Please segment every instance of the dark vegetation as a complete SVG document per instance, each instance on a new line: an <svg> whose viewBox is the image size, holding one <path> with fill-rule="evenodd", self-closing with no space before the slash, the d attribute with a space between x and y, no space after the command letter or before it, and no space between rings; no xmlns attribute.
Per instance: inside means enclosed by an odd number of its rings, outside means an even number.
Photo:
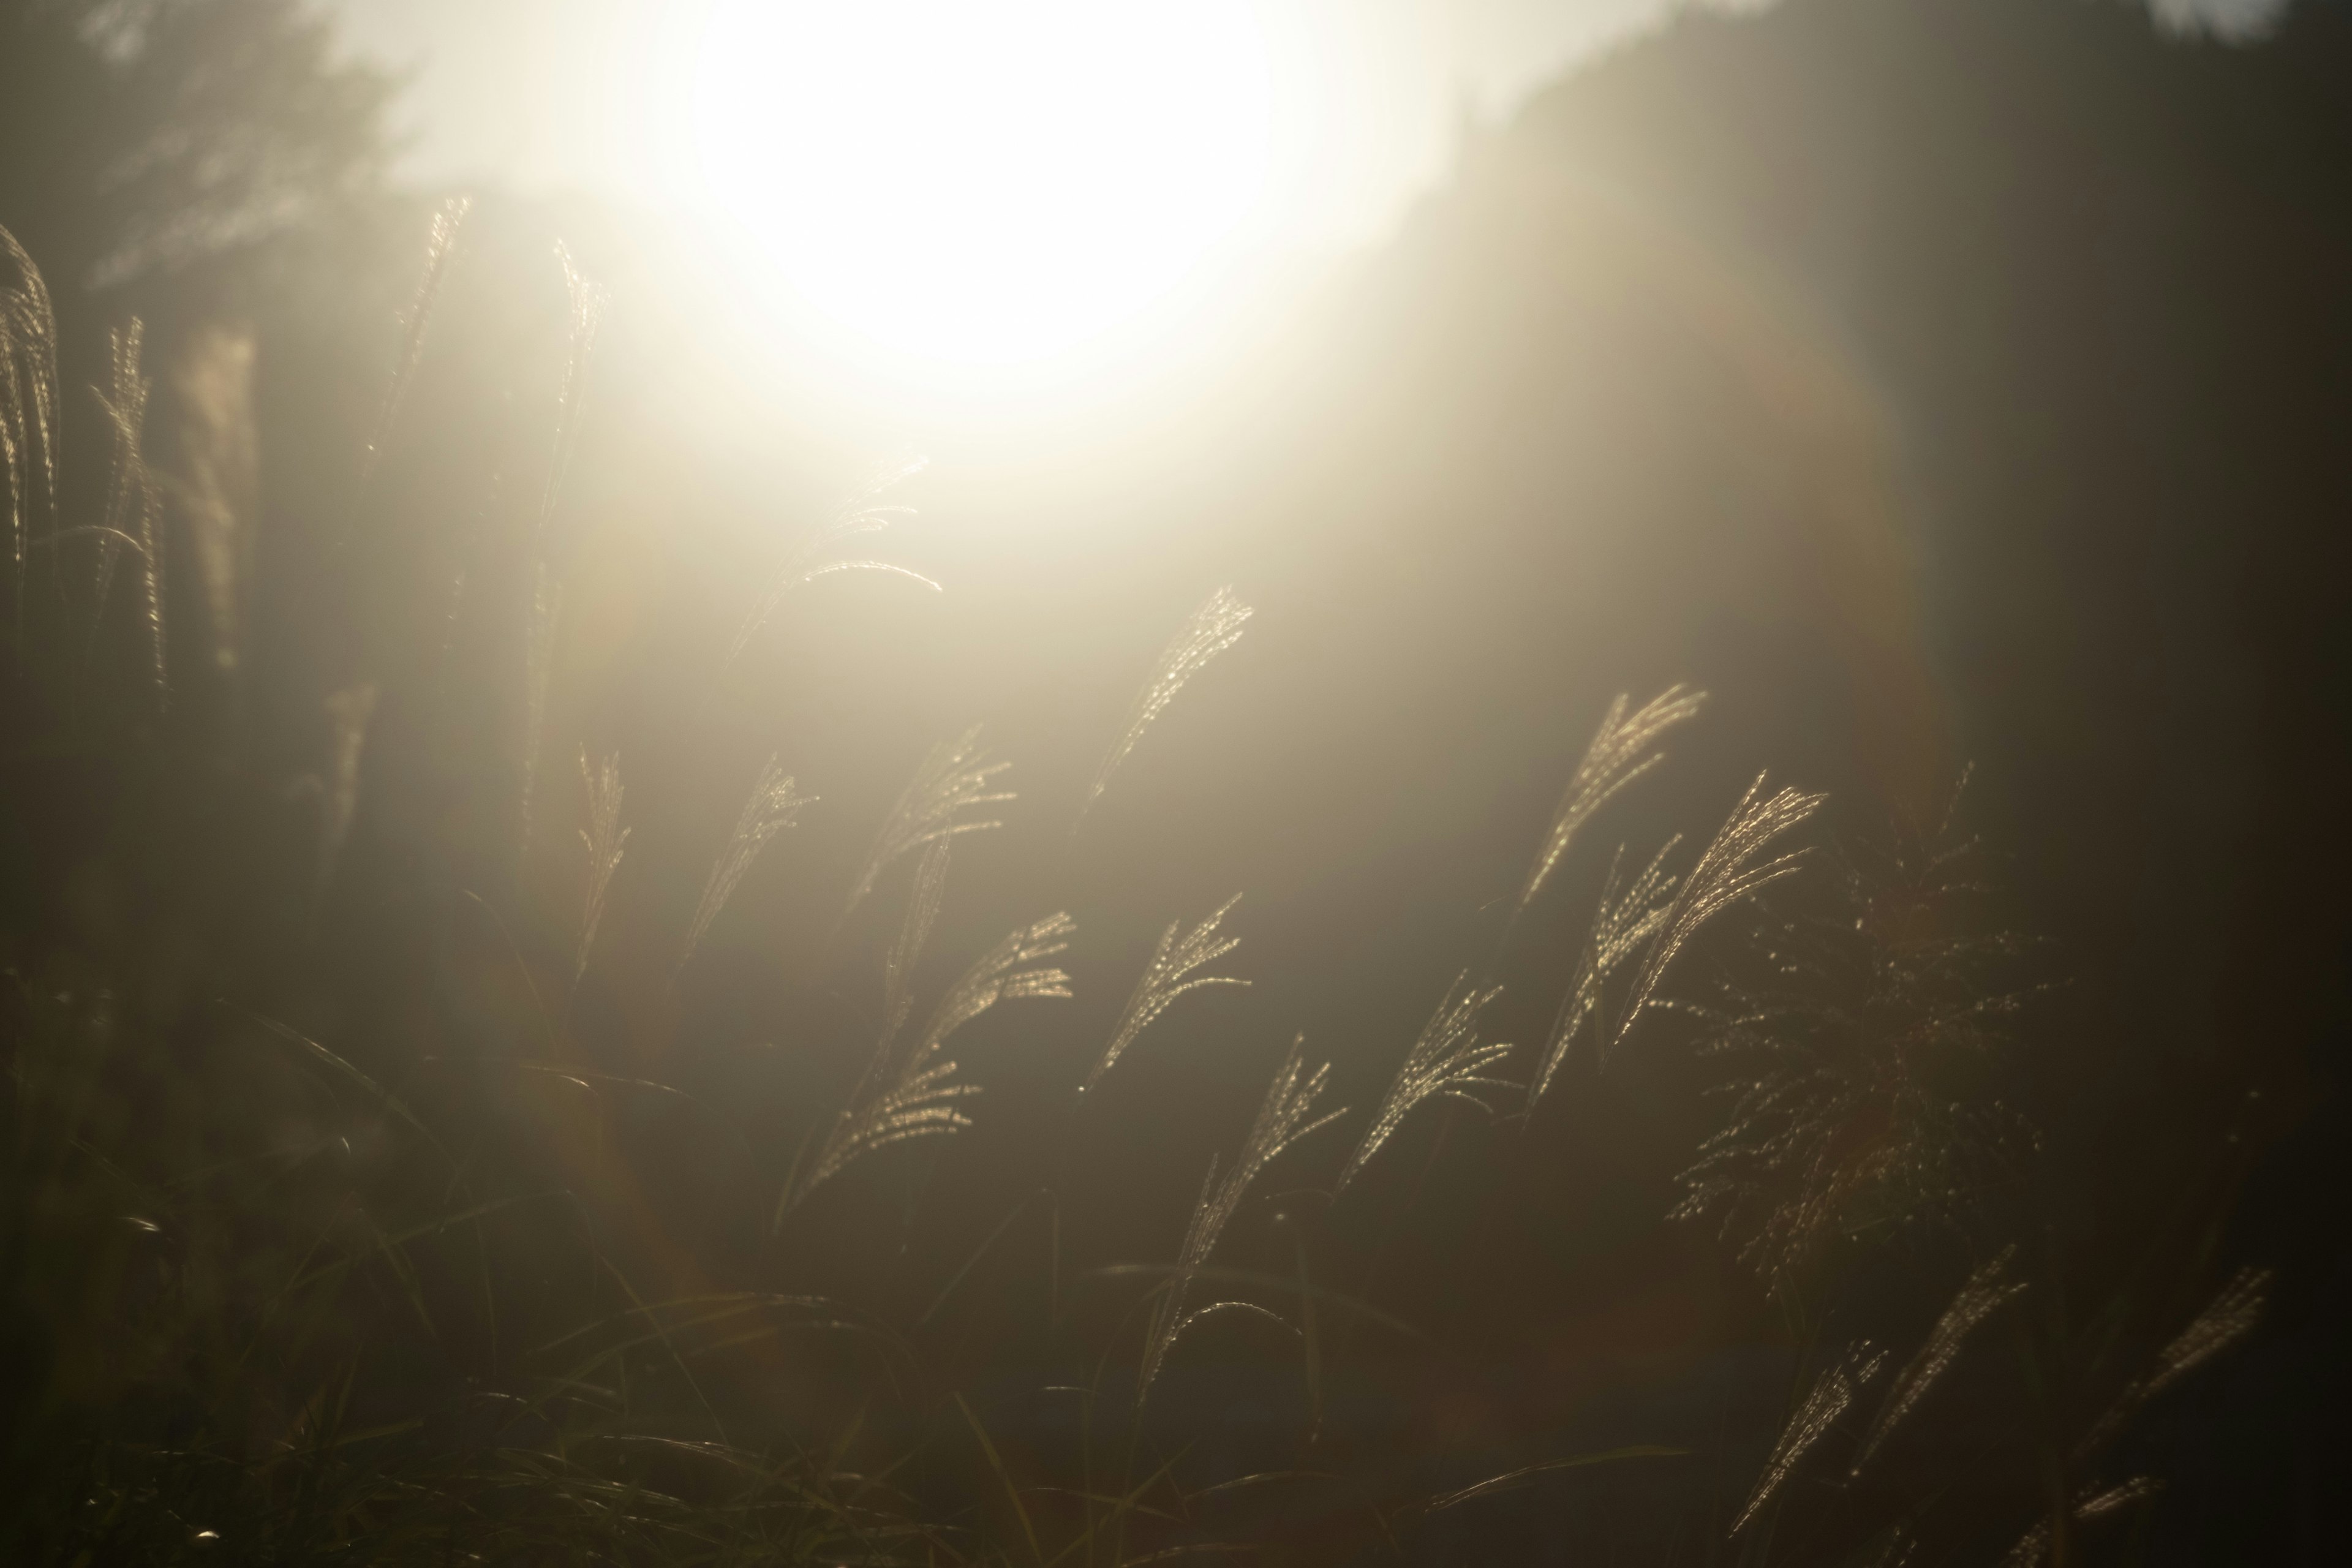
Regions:
<svg viewBox="0 0 2352 1568"><path fill-rule="evenodd" d="M2310 4L2258 48L2168 44L2126 8L2056 0L1798 0L1759 19L1692 18L1575 76L1465 153L1460 174L1300 331L1291 370L1189 426L1174 457L868 472L707 384L660 240L608 214L390 198L373 186L382 82L340 68L297 7L264 0L16 4L0 12L0 365L6 564L0 956L6 965L0 1545L11 1562L1139 1562L1159 1559L1880 1563L2316 1561L2343 1472L2344 655L2340 531L2352 511L2352 16ZM1134 1032L1147 969L1184 994Z"/></svg>

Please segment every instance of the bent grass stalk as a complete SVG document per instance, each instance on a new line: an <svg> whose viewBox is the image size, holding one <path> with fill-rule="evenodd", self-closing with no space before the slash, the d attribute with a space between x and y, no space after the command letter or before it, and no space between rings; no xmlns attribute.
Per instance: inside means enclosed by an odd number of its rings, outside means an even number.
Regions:
<svg viewBox="0 0 2352 1568"><path fill-rule="evenodd" d="M911 507L877 504L880 497L925 469L929 460L918 457L887 467L841 503L827 521L807 533L787 555L738 628L728 649L726 663L732 665L771 621L790 592L817 578L840 572L868 571L907 578L936 592L942 591L940 583L899 565L873 559L820 560L827 552L849 539L883 531L894 521L915 515Z"/></svg>
<svg viewBox="0 0 2352 1568"><path fill-rule="evenodd" d="M853 885L844 912L845 920L871 891L883 872L901 856L941 839L1002 826L1001 820L961 821L961 814L971 809L1013 800L1013 793L990 790L990 782L1011 766L1009 763L987 763L978 742L982 727L975 725L953 741L936 744L886 817Z"/></svg>
<svg viewBox="0 0 2352 1568"><path fill-rule="evenodd" d="M770 755L741 810L730 841L709 872L673 972L673 980L685 966L758 855L771 839L795 824L800 811L817 798L796 794L793 777L782 772L776 754Z"/></svg>
<svg viewBox="0 0 2352 1568"><path fill-rule="evenodd" d="M952 1082L958 1063L935 1059L950 1036L1002 1001L1030 997L1067 998L1073 994L1067 973L1039 962L1066 951L1076 922L1059 912L1008 934L964 973L942 997L911 1050L891 1069L887 1038L851 1106L842 1112L805 1173L796 1173L780 1197L771 1229L780 1230L786 1216L817 1188L866 1155L898 1142L951 1133L972 1123L955 1102L981 1091L978 1085ZM919 887L910 904L906 941L918 947L936 906L924 907L930 895ZM929 864L944 866L944 850L926 858Z"/></svg>
<svg viewBox="0 0 2352 1568"><path fill-rule="evenodd" d="M1174 921L1163 931L1107 1047L1081 1086L1081 1093L1094 1089L1130 1046L1177 998L1190 991L1213 985L1247 986L1251 982L1233 977L1209 975L1189 978L1194 971L1239 947L1239 938L1219 936L1218 925L1242 899L1238 893L1188 932L1182 932L1181 921Z"/></svg>
<svg viewBox="0 0 2352 1568"><path fill-rule="evenodd" d="M1609 1054L1620 1047L1653 996L1663 973L1690 939L1715 915L1797 869L1806 853L1802 849L1759 864L1756 858L1778 837L1804 822L1827 797L1784 787L1768 799L1758 800L1765 781L1760 773L1677 889L1636 972L1623 1012L1607 1048Z"/></svg>
<svg viewBox="0 0 2352 1568"><path fill-rule="evenodd" d="M1771 1499L1811 1447L1849 1407L1857 1393L1875 1376L1885 1357L1864 1342L1850 1348L1819 1375L1802 1405L1786 1424L1759 1478L1727 1535L1736 1537Z"/></svg>
<svg viewBox="0 0 2352 1568"><path fill-rule="evenodd" d="M1313 1110L1329 1079L1328 1062L1307 1072L1303 1063L1304 1033L1297 1036L1272 1079L1265 1098L1234 1163L1221 1180L1213 1156L1180 1251L1176 1270L1155 1305L1148 1327L1136 1397L1139 1405L1146 1398L1169 1353L1184 1331L1205 1315L1229 1310L1262 1310L1244 1302L1222 1301L1188 1312L1185 1300L1251 1184L1273 1160L1304 1137L1346 1114L1344 1107L1317 1117Z"/></svg>
<svg viewBox="0 0 2352 1568"><path fill-rule="evenodd" d="M59 404L56 321L51 300L38 268L5 226L0 226L0 252L16 274L14 285L0 289L0 469L5 469L13 637L24 639L31 549L55 535L58 525L56 437Z"/></svg>
<svg viewBox="0 0 2352 1568"><path fill-rule="evenodd" d="M587 803L587 825L578 832L586 855L583 906L575 952L573 985L577 986L586 971L604 912L611 882L624 854L631 830L619 822L625 796L617 752L606 756L592 770L585 746L580 750L578 763Z"/></svg>
<svg viewBox="0 0 2352 1568"><path fill-rule="evenodd" d="M1226 586L1219 587L1188 617L1160 655L1149 679L1131 706L1122 731L1099 766L1080 810L1081 817L1103 794L1114 771L1132 752L1142 735L1186 684L1217 655L1237 643L1253 611Z"/></svg>
<svg viewBox="0 0 2352 1568"><path fill-rule="evenodd" d="M1484 1073L1510 1054L1509 1044L1477 1044L1478 1015L1502 993L1499 985L1480 990L1470 985L1466 970L1454 981L1413 1044L1382 1102L1332 1189L1335 1198L1361 1170L1417 1106L1440 1095L1472 1104L1491 1117L1494 1109L1472 1091L1478 1089L1507 1089L1515 1086Z"/></svg>
<svg viewBox="0 0 2352 1568"><path fill-rule="evenodd" d="M1666 755L1654 748L1670 729L1698 715L1706 701L1706 693L1675 685L1628 716L1629 695L1622 693L1613 700L1558 803L1543 843L1524 880L1516 910L1525 911L1566 855L1577 832L1619 793L1664 763Z"/></svg>
<svg viewBox="0 0 2352 1568"><path fill-rule="evenodd" d="M1679 836L1670 839L1630 884L1620 885L1623 848L1618 850L1595 908L1591 930L1555 1021L1527 1099L1529 1114L1558 1077L1588 1020L1605 1040L1607 1025L1601 1015L1602 991L1610 976L1663 927L1678 879L1664 871L1664 863L1680 842Z"/></svg>

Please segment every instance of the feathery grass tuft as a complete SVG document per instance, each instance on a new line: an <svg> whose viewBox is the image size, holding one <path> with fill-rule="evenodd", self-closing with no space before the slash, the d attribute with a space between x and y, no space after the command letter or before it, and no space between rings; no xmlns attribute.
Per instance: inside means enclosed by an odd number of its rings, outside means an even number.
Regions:
<svg viewBox="0 0 2352 1568"><path fill-rule="evenodd" d="M982 729L976 724L954 741L935 746L887 815L852 888L844 912L845 918L870 893L884 870L902 855L940 839L1002 826L999 820L973 821L958 820L962 811L1014 799L1013 793L990 791L990 781L1011 766L1010 763L987 763L978 742Z"/></svg>
<svg viewBox="0 0 2352 1568"><path fill-rule="evenodd" d="M525 721L521 744L520 805L520 844L526 847L530 840L536 779L544 740L545 719L563 595L562 584L542 563L534 564L530 605L525 641Z"/></svg>
<svg viewBox="0 0 2352 1568"><path fill-rule="evenodd" d="M1188 932L1182 932L1181 921L1171 922L1160 939L1108 1047L1081 1086L1081 1092L1092 1091L1141 1033L1181 994L1194 989L1215 985L1249 985L1247 980L1221 976L1189 977L1192 972L1239 947L1239 938L1219 936L1218 925L1243 897L1238 893Z"/></svg>
<svg viewBox="0 0 2352 1568"><path fill-rule="evenodd" d="M1202 1316L1237 1305L1224 1301L1187 1312L1186 1297L1251 1184L1274 1159L1302 1138L1346 1114L1345 1107L1316 1117L1315 1105L1328 1083L1328 1063L1307 1072L1303 1063L1304 1033L1296 1037L1277 1071L1236 1160L1221 1181L1213 1156L1181 1248L1177 1269L1154 1308L1147 1332L1137 1392L1139 1403L1147 1395L1174 1343L1185 1330Z"/></svg>
<svg viewBox="0 0 2352 1568"><path fill-rule="evenodd" d="M1626 693L1615 697L1559 801L1543 845L1529 869L1516 908L1524 912L1566 855L1575 835L1611 798L1665 761L1665 754L1654 749L1660 738L1672 728L1699 714L1707 696L1676 684L1628 717Z"/></svg>
<svg viewBox="0 0 2352 1568"><path fill-rule="evenodd" d="M5 226L0 226L0 254L16 275L13 284L0 288L0 470L5 470L13 637L23 638L32 548L55 534L57 524L56 430L59 406L56 324L51 300L40 270Z"/></svg>
<svg viewBox="0 0 2352 1568"><path fill-rule="evenodd" d="M1162 651L1151 675L1132 705L1121 732L1098 768L1081 809L1082 816L1104 792L1114 771L1134 749L1145 731L1168 706L1185 684L1217 655L1237 642L1253 611L1226 586L1220 586L1192 614Z"/></svg>
<svg viewBox="0 0 2352 1568"><path fill-rule="evenodd" d="M460 230L473 205L471 196L457 196L446 201L435 214L428 232L425 260L415 297L402 321L403 343L373 432L363 452L360 478L363 485L377 467L421 361L426 328Z"/></svg>
<svg viewBox="0 0 2352 1568"><path fill-rule="evenodd" d="M362 684L333 693L325 704L332 728L330 770L321 796L321 831L316 896L322 900L340 858L356 813L361 768L368 728L376 705L377 689L372 684Z"/></svg>
<svg viewBox="0 0 2352 1568"><path fill-rule="evenodd" d="M1957 1358L1968 1336L1993 1312L2028 1289L2023 1281L2010 1281L2004 1277L2016 1251L2013 1244L1972 1273L1941 1315L1920 1349L1901 1370L1850 1468L1850 1475L1858 1478L1862 1469Z"/></svg>
<svg viewBox="0 0 2352 1568"><path fill-rule="evenodd" d="M559 395L553 445L537 531L538 545L544 550L547 533L577 437L585 395L589 360L609 301L609 291L583 273L566 246L559 241L553 250L564 277L568 300L568 350L564 374Z"/></svg>
<svg viewBox="0 0 2352 1568"><path fill-rule="evenodd" d="M1508 1089L1515 1085L1483 1074L1512 1051L1509 1044L1476 1044L1478 1016L1501 992L1499 985L1481 990L1469 985L1466 970L1456 979L1418 1037L1367 1131L1333 1186L1334 1196L1353 1179L1418 1105L1439 1095L1472 1103L1491 1116L1494 1110L1471 1091L1475 1089Z"/></svg>
<svg viewBox="0 0 2352 1568"><path fill-rule="evenodd" d="M1652 998L1662 975L1688 941L1714 916L1798 868L1806 855L1802 849L1759 864L1757 858L1774 839L1807 820L1827 797L1784 787L1767 799L1758 800L1765 781L1760 773L1675 891L1631 986L1626 1006L1608 1046L1611 1052L1621 1046Z"/></svg>
<svg viewBox="0 0 2352 1568"><path fill-rule="evenodd" d="M584 974L603 915L611 882L624 854L631 830L619 823L625 795L616 752L607 756L592 770L584 745L577 759L587 801L587 826L578 834L587 854L582 913L575 956L574 986Z"/></svg>
<svg viewBox="0 0 2352 1568"><path fill-rule="evenodd" d="M93 641L106 605L121 549L131 548L141 560L139 618L147 635L152 679L159 697L164 689L165 642L160 492L143 457L143 434L152 381L142 374L143 323L134 316L124 328L110 331L111 389L95 395L111 432L113 449L107 500L100 526L97 529L91 617Z"/></svg>
<svg viewBox="0 0 2352 1568"><path fill-rule="evenodd" d="M943 996L913 1047L890 1069L891 1044L887 1034L851 1107L843 1111L806 1172L789 1181L775 1213L775 1227L816 1188L866 1154L893 1143L920 1137L944 1135L971 1124L954 1101L980 1091L979 1086L952 1082L956 1062L934 1060L951 1035L1001 1001L1029 997L1070 997L1070 977L1059 967L1039 966L1040 961L1065 952L1076 927L1069 916L1058 912L1008 934L963 973ZM941 838L926 855L893 957L901 973L910 968L936 911L947 858L947 840Z"/></svg>
<svg viewBox="0 0 2352 1568"><path fill-rule="evenodd" d="M927 846L918 862L901 928L884 959L882 1023L875 1060L877 1068L886 1059L913 1005L913 973L943 900L946 878L953 844L952 837L940 837Z"/></svg>
<svg viewBox="0 0 2352 1568"><path fill-rule="evenodd" d="M940 593L938 582L895 563L870 559L821 560L825 553L846 540L883 531L895 521L915 514L911 507L878 504L879 499L901 483L924 471L929 460L919 456L887 467L845 500L827 521L805 535L786 556L736 632L726 656L730 666L769 623L790 592L821 576L841 572L868 571L903 577Z"/></svg>
<svg viewBox="0 0 2352 1568"><path fill-rule="evenodd" d="M1601 1013L1603 988L1611 975L1664 925L1678 879L1664 871L1664 862L1681 841L1678 835L1668 841L1630 884L1620 886L1623 850L1621 845L1596 905L1591 931L1555 1021L1527 1100L1530 1113L1564 1066L1580 1032L1591 1020L1601 1041L1607 1039L1607 1023Z"/></svg>
<svg viewBox="0 0 2352 1568"><path fill-rule="evenodd" d="M2183 1377L2250 1333L2263 1314L2273 1276L2270 1270L2250 1268L2240 1270L2179 1334L2163 1348L2148 1370L2128 1384L2111 1407L2087 1431L2073 1454L2077 1464L2088 1459L2111 1442L2147 1405Z"/></svg>
<svg viewBox="0 0 2352 1568"><path fill-rule="evenodd" d="M793 826L801 810L816 799L796 794L793 777L782 773L776 754L772 754L763 767L745 804L728 845L709 873L673 973L682 970L761 850L778 834Z"/></svg>
<svg viewBox="0 0 2352 1568"><path fill-rule="evenodd" d="M2154 1497L2161 1490L2161 1482L2151 1477L2139 1476L2098 1491L2081 1493L2070 1511L2071 1522L2086 1525ZM2000 1568L2038 1568L2050 1557L2051 1522L2046 1517L2032 1527L2000 1560Z"/></svg>
<svg viewBox="0 0 2352 1568"><path fill-rule="evenodd" d="M1786 1424L1747 1502L1727 1534L1736 1537L1778 1491L1807 1453L1849 1407L1857 1393L1874 1378L1885 1361L1884 1352L1874 1352L1867 1341L1851 1347L1819 1375L1802 1405Z"/></svg>

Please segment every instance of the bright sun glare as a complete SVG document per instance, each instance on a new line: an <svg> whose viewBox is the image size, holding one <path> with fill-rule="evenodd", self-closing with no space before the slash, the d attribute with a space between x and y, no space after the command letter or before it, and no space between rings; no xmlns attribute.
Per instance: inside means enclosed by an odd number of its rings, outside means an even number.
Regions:
<svg viewBox="0 0 2352 1568"><path fill-rule="evenodd" d="M710 196L753 237L803 301L862 338L919 359L978 365L1046 360L1095 341L1177 291L1244 237L1270 195L1272 115L1267 44L1249 0L718 0L703 35L691 81L695 144Z"/></svg>

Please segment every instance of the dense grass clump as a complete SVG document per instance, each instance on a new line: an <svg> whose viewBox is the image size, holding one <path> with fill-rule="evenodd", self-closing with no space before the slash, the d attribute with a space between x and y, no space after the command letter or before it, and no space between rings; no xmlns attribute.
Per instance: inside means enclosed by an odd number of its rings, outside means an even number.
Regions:
<svg viewBox="0 0 2352 1568"><path fill-rule="evenodd" d="M1158 941L1146 953L1080 946L1099 900L1070 868L1139 825L1111 807L1178 738L1158 721L1188 704L1210 735L1250 607L1233 586L1104 654L1139 690L1044 826L973 723L937 740L894 801L834 799L825 759L785 735L754 769L712 693L838 573L945 581L836 551L905 514L881 499L911 468L859 487L778 560L730 562L731 640L679 635L654 671L607 661L602 679L656 684L670 750L574 721L596 705L563 651L594 564L564 503L612 301L570 256L537 456L498 471L509 505L452 554L414 514L444 276L466 265L462 204L438 216L369 435L345 456L342 502L283 571L250 520L206 511L214 534L247 530L200 594L165 571L193 485L145 458L152 384L136 321L116 331L100 439L68 444L50 303L32 258L0 248L0 460L7 517L6 800L22 880L5 931L5 1331L11 1562L1132 1563L1202 1555L1311 1562L1615 1552L1675 1561L2078 1561L2155 1492L2126 1457L2135 1417L2254 1324L2265 1280L2242 1275L2200 1309L2197 1258L2085 1278L2037 1228L2039 1131L2016 1100L2010 1019L2033 990L1978 848L1948 834L1898 848L1811 791L1757 784L1680 836L1595 847L1705 701L1688 687L1610 705L1550 819L1438 966L1459 978L1381 1041L1312 1038L1244 993L1252 903L1104 911ZM1709 1086L1731 1110L1667 1154L1675 1188L1639 1198L1639 1246L1687 1247L1691 1219L1725 1234L1718 1283L1769 1329L1709 1337L1601 1396L1517 1423L1465 1416L1536 1356L1492 1325L1567 1318L1537 1287L1523 1221L1614 1096L1667 1096L1688 1125ZM228 632L289 617L273 594L391 626L373 662ZM1247 1102L1180 1103L1139 1068L1213 1052L1247 1061ZM995 838L1022 844L1024 887L1074 890L982 913ZM1152 1152L1185 1139L1166 1180L1116 1193L1105 1141ZM1623 1216L1544 1222L1598 1237Z"/></svg>

